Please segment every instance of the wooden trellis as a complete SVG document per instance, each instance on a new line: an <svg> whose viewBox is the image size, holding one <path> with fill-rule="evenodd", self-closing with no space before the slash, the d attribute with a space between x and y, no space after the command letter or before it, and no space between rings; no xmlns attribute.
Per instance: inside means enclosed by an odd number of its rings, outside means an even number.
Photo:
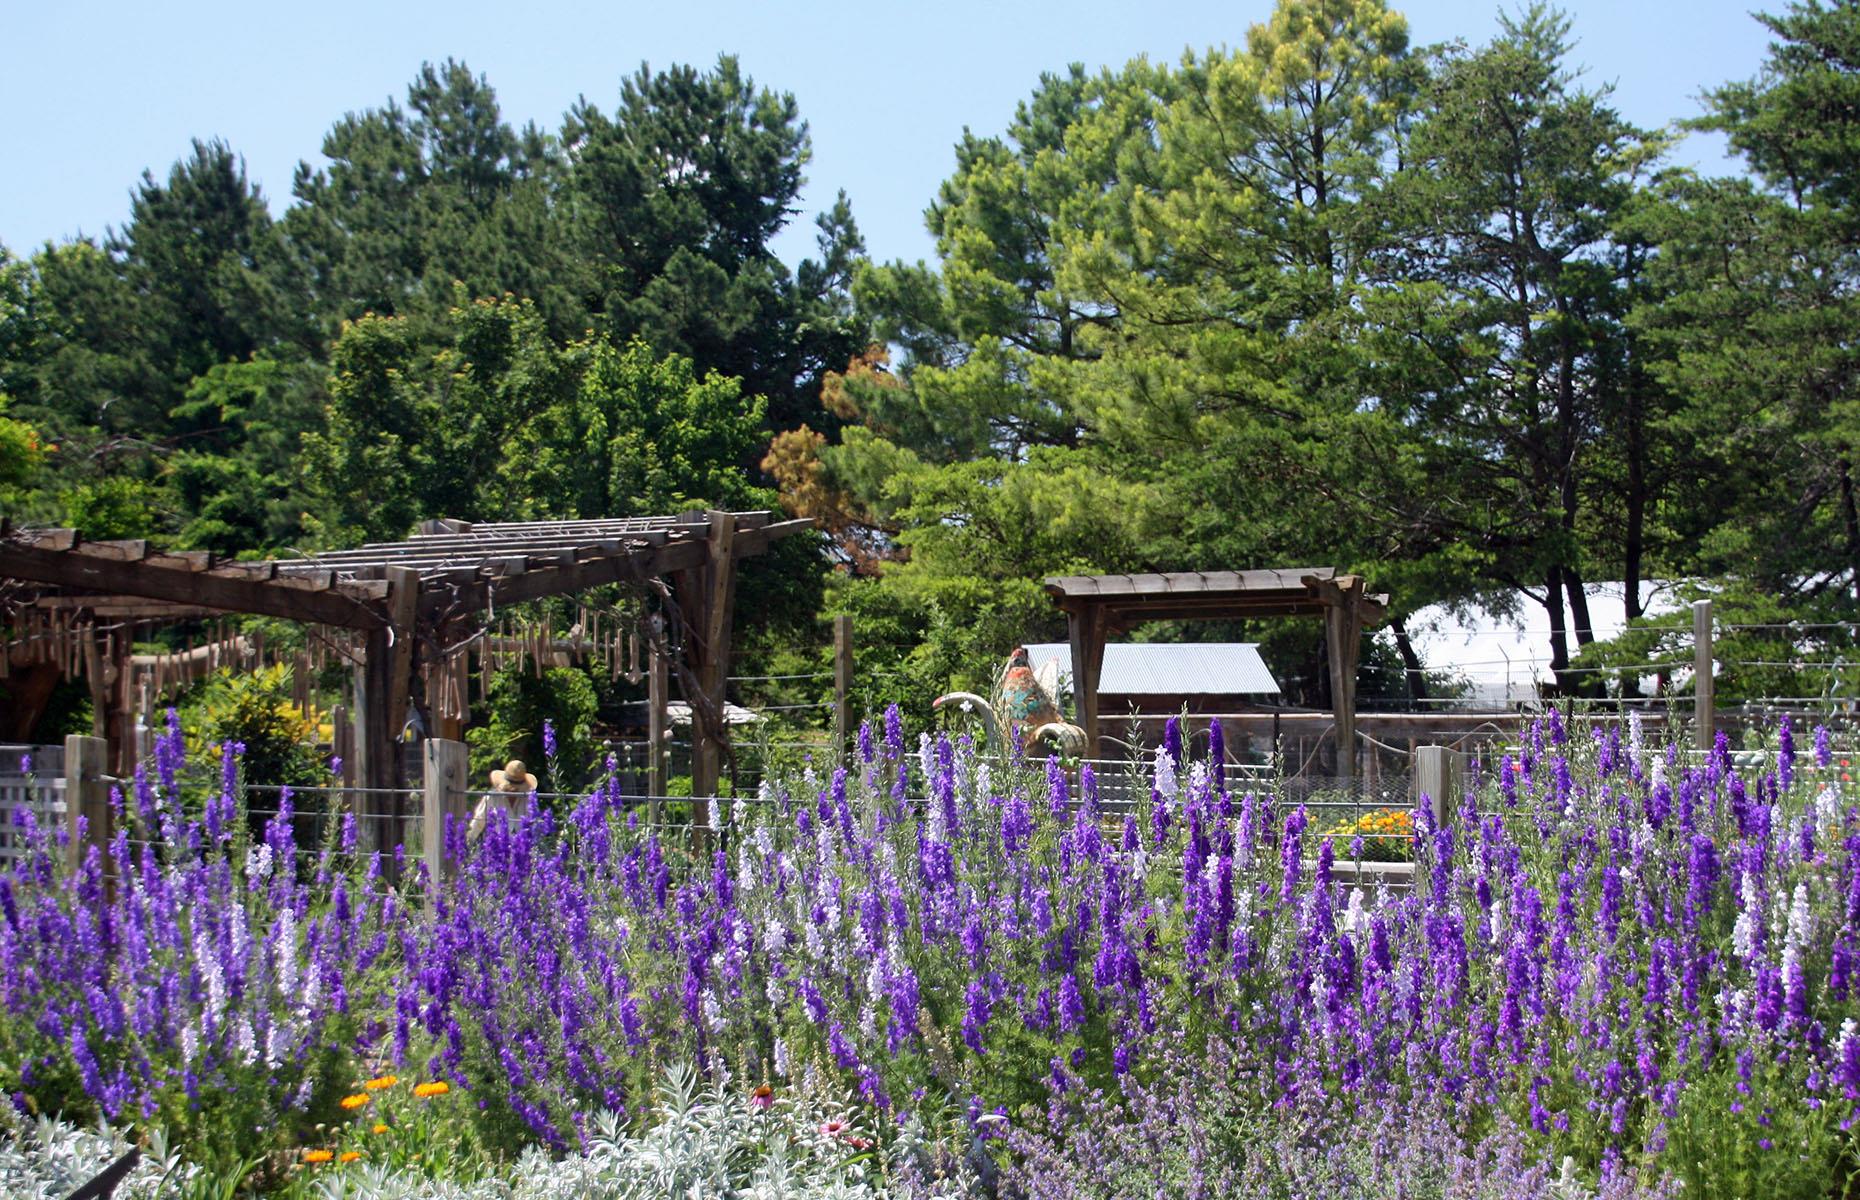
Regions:
<svg viewBox="0 0 1860 1200"><path fill-rule="evenodd" d="M1068 616L1075 705L1081 726L1087 731L1088 757L1099 756L1099 682L1107 640L1147 622L1166 620L1226 620L1313 615L1324 618L1340 774L1351 776L1355 742L1355 679L1361 631L1380 623L1386 612L1388 595L1367 595L1362 576L1337 574L1333 567L1056 577L1045 580L1046 591Z"/></svg>
<svg viewBox="0 0 1860 1200"><path fill-rule="evenodd" d="M694 707L694 795L707 795L716 788L726 733L721 717L731 640L736 562L811 524L808 520L775 521L769 513L709 511L658 517L480 524L449 520L427 522L413 538L296 559L236 563L205 552L165 552L144 541L86 541L70 530L15 529L0 521L0 612L9 636L0 671L91 680L98 735L110 740L113 772L126 777L134 761L132 679L140 667L148 687L158 690L224 663L268 661L262 647L234 636L230 628L175 655L134 656L131 633L141 628L244 614L278 617L312 627L310 646L299 658L301 680L338 657L355 671L355 766L361 787L397 787L400 758L393 751L417 674L424 674L438 734L455 738L469 711L467 654L504 655L513 637L541 663L552 650L554 631L499 623L510 606L620 583L655 589L674 612L681 678ZM600 628L590 614L575 636L624 654L629 677L650 676L662 706L666 622Z"/></svg>

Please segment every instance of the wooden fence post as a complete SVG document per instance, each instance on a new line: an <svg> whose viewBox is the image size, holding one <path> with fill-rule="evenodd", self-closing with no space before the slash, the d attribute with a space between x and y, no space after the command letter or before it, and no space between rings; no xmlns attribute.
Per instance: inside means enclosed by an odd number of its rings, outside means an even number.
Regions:
<svg viewBox="0 0 1860 1200"><path fill-rule="evenodd" d="M107 772L109 745L107 738L70 734L65 741L65 784L66 823L69 836L67 850L67 866L74 871L81 865L88 846L96 845L106 853L112 833ZM78 825L80 817L86 822L84 838L79 837Z"/></svg>
<svg viewBox="0 0 1860 1200"><path fill-rule="evenodd" d="M433 738L423 743L423 803L422 818L423 848L429 890L456 870L456 864L447 860L445 854L445 833L448 817L461 823L469 819L466 788L469 748L462 742Z"/></svg>
<svg viewBox="0 0 1860 1200"><path fill-rule="evenodd" d="M850 724L849 698L853 669L853 621L849 614L834 617L834 729L836 756L845 755Z"/></svg>
<svg viewBox="0 0 1860 1200"><path fill-rule="evenodd" d="M1695 715L1697 744L1701 751L1708 754L1714 749L1715 739L1713 626L1711 599L1701 599L1693 603L1695 642Z"/></svg>
<svg viewBox="0 0 1860 1200"><path fill-rule="evenodd" d="M1430 745L1418 747L1414 753L1414 791L1416 804L1425 796L1433 822L1437 825L1445 820L1449 811L1447 798L1453 795L1458 785L1462 769L1461 755L1445 746Z"/></svg>

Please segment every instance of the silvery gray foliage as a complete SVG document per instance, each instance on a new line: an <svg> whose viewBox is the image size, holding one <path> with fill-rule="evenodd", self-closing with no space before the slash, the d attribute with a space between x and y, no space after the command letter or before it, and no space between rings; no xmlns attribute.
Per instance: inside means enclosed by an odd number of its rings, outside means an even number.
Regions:
<svg viewBox="0 0 1860 1200"><path fill-rule="evenodd" d="M360 1166L330 1172L319 1181L318 1200L550 1200L568 1195L586 1200L637 1200L696 1197L748 1200L865 1200L891 1194L880 1160L827 1126L845 1114L833 1106L804 1098L784 1099L763 1110L730 1091L727 1079L702 1089L695 1071L683 1065L672 1067L660 1089L658 1119L650 1128L635 1134L609 1113L590 1120L584 1153L557 1159L531 1148L508 1174L464 1185ZM965 1195L965 1181L950 1178L947 1191L911 1188L913 1195Z"/></svg>
<svg viewBox="0 0 1860 1200"><path fill-rule="evenodd" d="M122 1131L104 1126L88 1130L44 1116L29 1120L21 1117L8 1105L0 1105L0 1194L14 1200L62 1200L122 1156L132 1145ZM153 1131L137 1165L115 1191L118 1200L152 1200L170 1195L198 1175L198 1168L183 1164L160 1130Z"/></svg>

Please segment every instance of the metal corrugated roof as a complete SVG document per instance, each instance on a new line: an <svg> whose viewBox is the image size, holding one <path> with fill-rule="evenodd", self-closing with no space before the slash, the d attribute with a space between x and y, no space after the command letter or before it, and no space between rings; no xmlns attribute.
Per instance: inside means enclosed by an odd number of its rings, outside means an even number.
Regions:
<svg viewBox="0 0 1860 1200"><path fill-rule="evenodd" d="M1278 694L1280 690L1258 652L1257 644L1237 643L1113 643L1106 646L1099 688L1100 695L1249 695ZM1069 643L1028 644L1031 665L1037 673L1047 662L1056 662L1061 673L1071 679L1071 656Z"/></svg>

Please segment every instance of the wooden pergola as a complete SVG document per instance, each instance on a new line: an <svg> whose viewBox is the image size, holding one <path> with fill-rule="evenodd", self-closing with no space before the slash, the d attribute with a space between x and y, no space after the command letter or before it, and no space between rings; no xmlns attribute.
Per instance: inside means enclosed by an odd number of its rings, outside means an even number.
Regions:
<svg viewBox="0 0 1860 1200"><path fill-rule="evenodd" d="M1337 736L1339 770L1347 777L1352 773L1355 732L1355 681L1361 632L1379 623L1386 614L1387 594L1368 595L1361 575L1339 575L1333 567L1052 577L1045 580L1045 589L1068 618L1076 712L1087 737L1087 756L1098 757L1100 728L1098 692L1106 642L1147 622L1170 620L1222 620L1313 616L1325 620L1331 693Z"/></svg>
<svg viewBox="0 0 1860 1200"><path fill-rule="evenodd" d="M97 735L109 739L113 773L126 778L134 766L133 710L129 684L134 629L234 614L260 615L349 631L361 644L355 667L355 746L357 783L368 788L395 788L400 761L394 750L418 665L443 660L483 631L485 616L512 604L574 594L605 585L670 580L694 711L693 794L709 795L718 782L724 732L720 720L730 650L737 562L812 524L807 519L775 521L769 513L709 511L656 517L480 524L451 520L429 521L410 539L291 559L239 562L204 552L162 551L143 541L87 541L71 530L14 529L0 522L0 606L14 642L55 635L62 660L91 678ZM654 669L653 684L663 691L663 669Z"/></svg>

